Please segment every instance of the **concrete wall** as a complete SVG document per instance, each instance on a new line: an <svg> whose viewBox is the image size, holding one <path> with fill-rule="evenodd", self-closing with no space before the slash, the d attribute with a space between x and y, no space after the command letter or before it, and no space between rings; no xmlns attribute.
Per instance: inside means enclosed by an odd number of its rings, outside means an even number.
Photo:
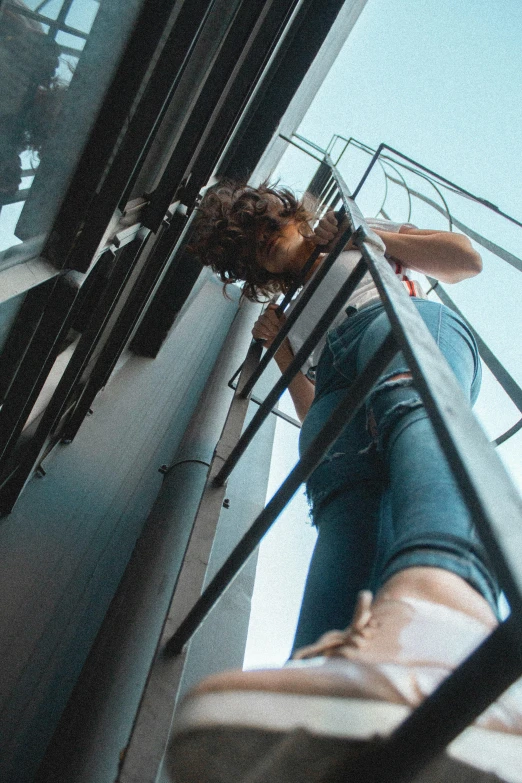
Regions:
<svg viewBox="0 0 522 783"><path fill-rule="evenodd" d="M238 301L224 299L221 285L205 272L205 281L178 319L157 360L130 357L95 401L93 415L87 418L72 444L59 446L46 461L46 478L31 480L11 515L0 521L0 638L2 666L0 670L0 780L10 783L25 783L31 781L98 631L163 481L157 468L172 460L235 314Z"/></svg>
<svg viewBox="0 0 522 783"><path fill-rule="evenodd" d="M38 783L105 783L115 779L121 751L126 745L156 646L204 484L212 454L220 434L232 395L227 382L243 358L250 341L250 330L260 306L247 303L239 311L150 514L102 627L37 778ZM245 648L256 562L254 556L192 641L184 674L183 687L210 672L241 665ZM271 416L245 455L226 488L231 507L222 511L216 541L211 555L209 574L213 571L264 505L275 423Z"/></svg>

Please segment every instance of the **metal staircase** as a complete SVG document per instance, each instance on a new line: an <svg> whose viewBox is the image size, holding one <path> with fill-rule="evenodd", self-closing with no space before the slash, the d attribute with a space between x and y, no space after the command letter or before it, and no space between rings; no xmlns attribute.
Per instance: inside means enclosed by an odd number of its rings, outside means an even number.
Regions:
<svg viewBox="0 0 522 783"><path fill-rule="evenodd" d="M326 151L307 190L324 204L337 209L348 225L262 360L260 346L254 340L245 359L225 427L214 455L163 634L122 767L118 783L153 780L147 773L151 739L158 743L158 754L167 741L177 686L188 641L302 483L306 480L361 404L397 350L403 352L456 479L490 553L511 608L510 616L378 749L375 755L354 767L349 760L339 780L379 783L410 780L522 674L522 566L519 556L522 539L522 500L469 408L463 394L414 307L384 258L370 242L371 232L354 201L373 167L390 149L381 144L353 195ZM206 569L202 566L225 494L227 480L252 438L343 306L367 269L371 271L392 326L388 337L354 383L325 426L245 534L208 585L202 589ZM263 401L251 422L240 436L248 397L272 357L350 237L361 252L361 260L292 362ZM273 751L273 759L266 759L260 776L248 777L248 783L279 780L282 758L303 751L311 739L298 731ZM522 391L481 340L482 357L517 407L522 411ZM287 764L284 780L288 783L301 780L302 770L292 775ZM496 441L503 443L522 426L520 420ZM393 150L393 155L424 172L424 168ZM328 783L329 777L306 777L314 783ZM279 305L283 311L299 285ZM510 262L521 272L521 261L510 255ZM439 297L452 308L453 302L439 290ZM308 264L318 256L315 250Z"/></svg>

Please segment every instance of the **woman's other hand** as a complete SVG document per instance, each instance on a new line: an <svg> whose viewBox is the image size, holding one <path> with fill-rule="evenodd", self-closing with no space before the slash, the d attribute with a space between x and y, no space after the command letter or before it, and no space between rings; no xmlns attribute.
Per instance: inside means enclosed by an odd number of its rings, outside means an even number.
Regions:
<svg viewBox="0 0 522 783"><path fill-rule="evenodd" d="M264 348L269 348L286 320L285 314L277 315L277 305L270 304L256 322L252 330L253 338L263 340ZM293 378L288 387L298 418L303 421L313 401L315 392L314 385L300 370ZM285 372L293 360L294 356L289 340L285 338L275 355L275 360L281 372Z"/></svg>
<svg viewBox="0 0 522 783"><path fill-rule="evenodd" d="M265 348L269 348L286 320L285 314L277 315L277 305L271 303L256 321L252 330L253 337L258 340L262 340Z"/></svg>

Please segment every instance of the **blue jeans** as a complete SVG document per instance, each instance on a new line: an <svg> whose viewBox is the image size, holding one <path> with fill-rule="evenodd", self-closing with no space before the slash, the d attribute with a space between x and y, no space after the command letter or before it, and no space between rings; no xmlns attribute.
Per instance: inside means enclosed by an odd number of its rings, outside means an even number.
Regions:
<svg viewBox="0 0 522 783"><path fill-rule="evenodd" d="M351 620L359 590L376 590L396 572L412 566L433 566L457 573L487 599L496 614L499 590L487 556L445 458L420 397L411 378L389 379L409 370L401 353L397 355L372 391L365 405L345 428L307 482L307 492L318 537L309 571L294 646L308 645L329 629L346 627ZM315 400L302 426L299 451L304 452L356 377L386 336L390 327L382 305L378 302L348 317L338 328L330 332L317 371ZM481 376L480 360L474 338L464 323L451 310L435 302L413 298L416 307L472 404L478 395Z"/></svg>

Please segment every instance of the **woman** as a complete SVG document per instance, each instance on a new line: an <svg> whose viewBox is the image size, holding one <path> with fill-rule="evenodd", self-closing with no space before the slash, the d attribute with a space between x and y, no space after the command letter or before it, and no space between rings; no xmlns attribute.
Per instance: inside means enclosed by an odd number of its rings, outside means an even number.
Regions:
<svg viewBox="0 0 522 783"><path fill-rule="evenodd" d="M399 353L373 389L366 407L345 428L306 484L318 535L294 643L294 660L281 670L225 673L205 680L186 702L207 711L203 723L179 730L172 754L180 781L213 780L186 749L196 736L199 760L203 759L216 730L221 738L241 739L228 761L229 771L217 780L240 779L260 750L297 725L305 726L313 733L331 738L369 735L401 722L406 712L425 698L497 625L498 587L486 554L459 493L403 357ZM289 288L316 244L330 245L339 231L335 217L329 212L312 232L305 207L288 193L264 185L257 189L227 183L204 199L196 248L203 262L211 265L224 281L245 280L245 294L252 299ZM442 305L425 299L408 274L413 269L452 284L481 271L481 260L465 236L444 232L420 230L411 225L369 220L391 265L406 287L418 311L472 403L480 382L480 363L474 339L462 321ZM366 276L305 367L288 387L303 424L300 447L305 450L390 329L372 279ZM283 371L361 255L347 245L275 356ZM492 707L481 720L489 731L480 741L482 749L490 741L492 764L496 763L503 731L522 733L522 714L516 700ZM270 345L283 321L270 306L255 324L252 335ZM354 730L353 709L367 728ZM448 762L448 781L459 770ZM189 758L195 777L185 768L183 758ZM375 722L375 703L380 704L380 718ZM320 256L305 285L323 261ZM477 780L498 780L486 774Z"/></svg>

